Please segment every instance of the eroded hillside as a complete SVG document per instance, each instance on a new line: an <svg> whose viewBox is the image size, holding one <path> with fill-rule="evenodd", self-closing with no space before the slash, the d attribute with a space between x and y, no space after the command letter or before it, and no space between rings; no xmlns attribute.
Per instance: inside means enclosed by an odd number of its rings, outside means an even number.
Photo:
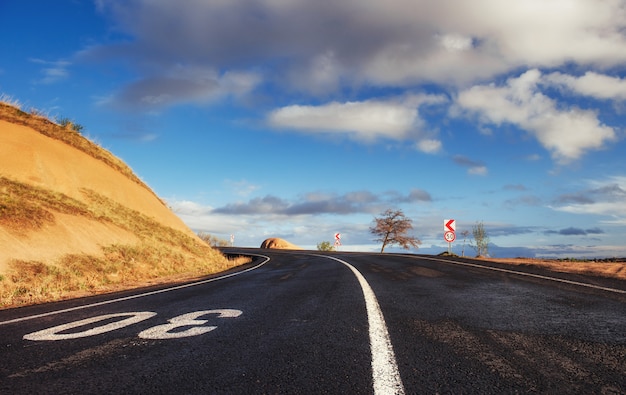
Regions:
<svg viewBox="0 0 626 395"><path fill-rule="evenodd" d="M203 242L120 160L84 137L69 125L63 127L43 117L26 113L16 107L0 103L0 307L39 302L64 298L77 292L92 293L124 287L166 276L180 275L197 276L224 270L234 264Z"/></svg>

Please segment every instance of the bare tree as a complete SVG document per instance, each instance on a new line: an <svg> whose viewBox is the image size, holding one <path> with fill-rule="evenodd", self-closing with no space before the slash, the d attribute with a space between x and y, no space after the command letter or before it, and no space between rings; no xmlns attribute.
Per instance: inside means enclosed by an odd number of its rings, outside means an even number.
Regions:
<svg viewBox="0 0 626 395"><path fill-rule="evenodd" d="M488 256L488 245L490 240L484 227L483 222L478 222L472 227L472 232L475 244L469 244L476 250L477 256Z"/></svg>
<svg viewBox="0 0 626 395"><path fill-rule="evenodd" d="M395 210L387 209L381 216L374 218L375 225L370 228L370 232L378 237L374 241L382 242L381 254L387 245L397 244L406 249L410 249L410 247L418 248L421 242L418 238L407 235L407 232L413 228L411 219L407 218L401 210Z"/></svg>
<svg viewBox="0 0 626 395"><path fill-rule="evenodd" d="M467 237L468 237L470 233L468 230L464 230L460 233L462 237L463 236L462 256L464 257L464 254Z"/></svg>
<svg viewBox="0 0 626 395"><path fill-rule="evenodd" d="M213 247L225 247L230 245L230 244L227 240L221 239L215 236L205 232L200 232L196 235L201 239L209 245Z"/></svg>

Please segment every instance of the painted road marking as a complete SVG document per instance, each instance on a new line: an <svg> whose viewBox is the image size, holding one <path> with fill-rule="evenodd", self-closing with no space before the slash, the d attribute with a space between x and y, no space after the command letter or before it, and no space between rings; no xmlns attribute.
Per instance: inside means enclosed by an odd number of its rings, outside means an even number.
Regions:
<svg viewBox="0 0 626 395"><path fill-rule="evenodd" d="M596 289L622 294L626 294L626 290L600 286L592 284L563 279L536 274L501 268L499 268L463 262L459 262L441 259L412 255L403 255L401 256L417 259L422 259L436 261L451 264L472 267L518 275L542 279L557 282L579 286Z"/></svg>
<svg viewBox="0 0 626 395"><path fill-rule="evenodd" d="M23 336L24 340L41 341L50 341L74 339L97 335L116 330L154 317L158 313L150 312L127 312L108 314L84 319L34 332ZM170 339L188 337L201 335L217 329L217 326L203 326L209 320L198 320L199 317L211 314L217 314L217 318L235 318L241 315L243 311L232 309L217 309L192 312L177 316L169 320L169 324L158 325L145 330L139 333L138 337L145 339ZM128 316L126 319L72 333L60 333L103 321ZM175 329L192 326L185 330L173 331Z"/></svg>
<svg viewBox="0 0 626 395"><path fill-rule="evenodd" d="M376 297L372 289L362 274L352 265L340 259L330 256L324 255L310 254L314 256L331 259L343 264L351 270L358 280L363 292L366 304L366 308L368 319L370 343L372 358L372 372L374 393L378 395L387 394L404 394L404 387L400 376L394 351L383 315Z"/></svg>
<svg viewBox="0 0 626 395"><path fill-rule="evenodd" d="M211 331L217 329L217 326L203 326L208 320L198 320L199 317L210 314L218 314L218 318L234 318L241 315L243 311L231 309L222 309L218 310L211 310L194 312L178 316L168 320L169 324L159 325L143 331L138 334L139 337L145 339L170 339L187 337L200 335ZM191 326L193 327L183 331L171 331L174 329L186 326Z"/></svg>
<svg viewBox="0 0 626 395"><path fill-rule="evenodd" d="M140 322L155 316L155 312L130 312L126 313L118 313L102 315L52 327L25 335L22 337L27 340L38 341L51 341L73 339L84 337L92 336L118 329ZM118 317L124 317L128 315L128 318L79 332L62 334L58 333L71 329Z"/></svg>
<svg viewBox="0 0 626 395"><path fill-rule="evenodd" d="M270 261L269 257L262 255L246 253L246 255L256 256L264 258L266 259L255 266L242 271L233 273L226 275L201 281L168 288L130 296L79 306L35 315L18 318L6 321L0 321L0 325L10 324L29 320L64 313L89 308L140 298L153 295L200 285L228 278L249 272L258 268Z"/></svg>

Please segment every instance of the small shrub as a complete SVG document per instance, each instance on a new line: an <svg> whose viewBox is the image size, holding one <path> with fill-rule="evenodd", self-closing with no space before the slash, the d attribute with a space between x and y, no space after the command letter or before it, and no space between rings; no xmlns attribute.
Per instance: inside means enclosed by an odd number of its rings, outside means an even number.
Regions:
<svg viewBox="0 0 626 395"><path fill-rule="evenodd" d="M320 251L335 251L335 247L328 241L324 241L317 244L317 250Z"/></svg>
<svg viewBox="0 0 626 395"><path fill-rule="evenodd" d="M84 128L83 126L77 123L66 117L60 117L62 118L57 118L56 123L60 126L66 129L69 129L75 132L80 133L81 133Z"/></svg>

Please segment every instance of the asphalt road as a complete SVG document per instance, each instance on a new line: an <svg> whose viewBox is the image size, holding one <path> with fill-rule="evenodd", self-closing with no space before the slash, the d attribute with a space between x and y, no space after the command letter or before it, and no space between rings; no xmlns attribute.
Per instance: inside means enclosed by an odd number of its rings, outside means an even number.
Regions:
<svg viewBox="0 0 626 395"><path fill-rule="evenodd" d="M174 287L153 288L0 311L0 394L68 393L285 394L355 393L464 394L543 393L626 394L626 282L552 273L536 270L517 273L502 265L411 255L299 252L244 250L264 256L242 269L198 283Z"/></svg>

